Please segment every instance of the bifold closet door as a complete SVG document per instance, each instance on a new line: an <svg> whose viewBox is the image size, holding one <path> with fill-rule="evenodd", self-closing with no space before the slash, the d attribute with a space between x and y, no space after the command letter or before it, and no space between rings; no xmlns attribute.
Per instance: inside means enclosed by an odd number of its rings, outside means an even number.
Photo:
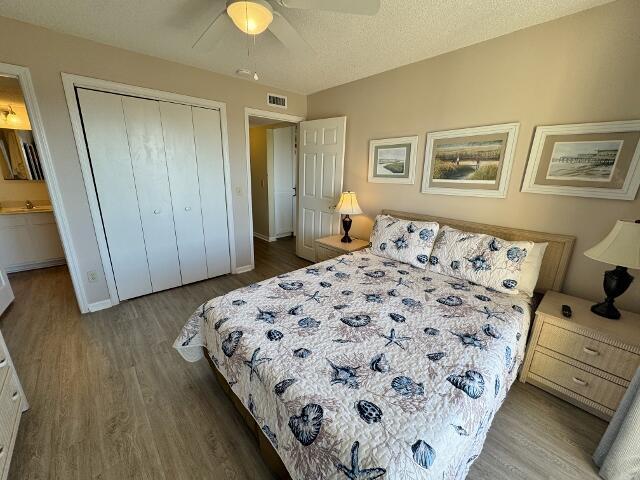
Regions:
<svg viewBox="0 0 640 480"><path fill-rule="evenodd" d="M175 287L182 284L169 182L165 152L159 102L135 97L122 97L129 146L146 249L146 254L152 286L154 292Z"/></svg>
<svg viewBox="0 0 640 480"><path fill-rule="evenodd" d="M171 196L181 274L184 284L206 279L208 275L199 184L192 115L192 110L190 106L165 102L160 102L160 108L168 174Z"/></svg>
<svg viewBox="0 0 640 480"><path fill-rule="evenodd" d="M192 107L193 123L199 182L202 205L203 226L205 241L207 268L209 278L231 272L230 262L229 235L227 220L227 211L225 183L225 173L223 159L223 152L220 111L196 107Z"/></svg>
<svg viewBox="0 0 640 480"><path fill-rule="evenodd" d="M94 181L99 200L100 209L119 298L123 300L151 293L152 289L148 266L140 214L123 112L122 97L116 95L78 88L77 92L93 173Z"/></svg>

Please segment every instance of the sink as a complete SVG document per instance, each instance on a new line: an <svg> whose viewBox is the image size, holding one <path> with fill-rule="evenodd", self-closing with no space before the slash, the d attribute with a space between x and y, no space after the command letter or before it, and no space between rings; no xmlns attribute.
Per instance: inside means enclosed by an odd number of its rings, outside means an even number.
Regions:
<svg viewBox="0 0 640 480"><path fill-rule="evenodd" d="M27 209L26 206L14 207L0 207L0 214L20 214L24 213L47 212L52 212L52 205L37 205L30 209Z"/></svg>

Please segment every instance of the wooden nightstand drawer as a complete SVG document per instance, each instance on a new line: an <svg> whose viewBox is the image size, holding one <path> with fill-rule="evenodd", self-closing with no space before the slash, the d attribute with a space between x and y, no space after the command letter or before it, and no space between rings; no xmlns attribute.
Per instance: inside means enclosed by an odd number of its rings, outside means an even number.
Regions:
<svg viewBox="0 0 640 480"><path fill-rule="evenodd" d="M614 375L630 381L633 375L640 364L640 355L630 352L557 326L546 322L542 326L538 344L549 349Z"/></svg>
<svg viewBox="0 0 640 480"><path fill-rule="evenodd" d="M619 385L593 374L536 351L534 354L530 369L531 373L539 376L551 382L608 408L615 411L626 389Z"/></svg>

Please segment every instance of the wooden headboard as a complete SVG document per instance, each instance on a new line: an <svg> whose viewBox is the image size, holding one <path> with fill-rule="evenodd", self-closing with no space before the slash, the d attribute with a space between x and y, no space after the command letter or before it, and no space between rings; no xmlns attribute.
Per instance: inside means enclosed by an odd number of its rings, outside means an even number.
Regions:
<svg viewBox="0 0 640 480"><path fill-rule="evenodd" d="M403 219L425 221L434 221L442 225L447 225L460 230L491 235L507 240L519 241L526 240L538 243L543 242L548 243L544 256L535 290L537 292L543 293L549 290L560 291L562 287L575 241L575 236L547 233L485 224L429 215L390 210L383 210L382 213Z"/></svg>

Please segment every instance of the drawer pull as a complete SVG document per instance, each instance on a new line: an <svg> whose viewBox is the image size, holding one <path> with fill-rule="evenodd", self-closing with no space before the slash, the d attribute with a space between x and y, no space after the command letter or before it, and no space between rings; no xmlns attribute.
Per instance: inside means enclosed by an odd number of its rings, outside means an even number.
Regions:
<svg viewBox="0 0 640 480"><path fill-rule="evenodd" d="M583 352L589 355L591 355L596 356L600 354L598 351L587 347L583 347Z"/></svg>
<svg viewBox="0 0 640 480"><path fill-rule="evenodd" d="M14 401L18 399L19 397L19 392L17 391L15 391L12 395L11 397Z"/></svg>
<svg viewBox="0 0 640 480"><path fill-rule="evenodd" d="M589 383L585 381L576 377L573 377L572 379L574 383L575 383L582 386L587 386L588 384Z"/></svg>
<svg viewBox="0 0 640 480"><path fill-rule="evenodd" d="M7 365L7 361L6 358L2 358L4 359L0 360L0 368L2 368L6 366Z"/></svg>

